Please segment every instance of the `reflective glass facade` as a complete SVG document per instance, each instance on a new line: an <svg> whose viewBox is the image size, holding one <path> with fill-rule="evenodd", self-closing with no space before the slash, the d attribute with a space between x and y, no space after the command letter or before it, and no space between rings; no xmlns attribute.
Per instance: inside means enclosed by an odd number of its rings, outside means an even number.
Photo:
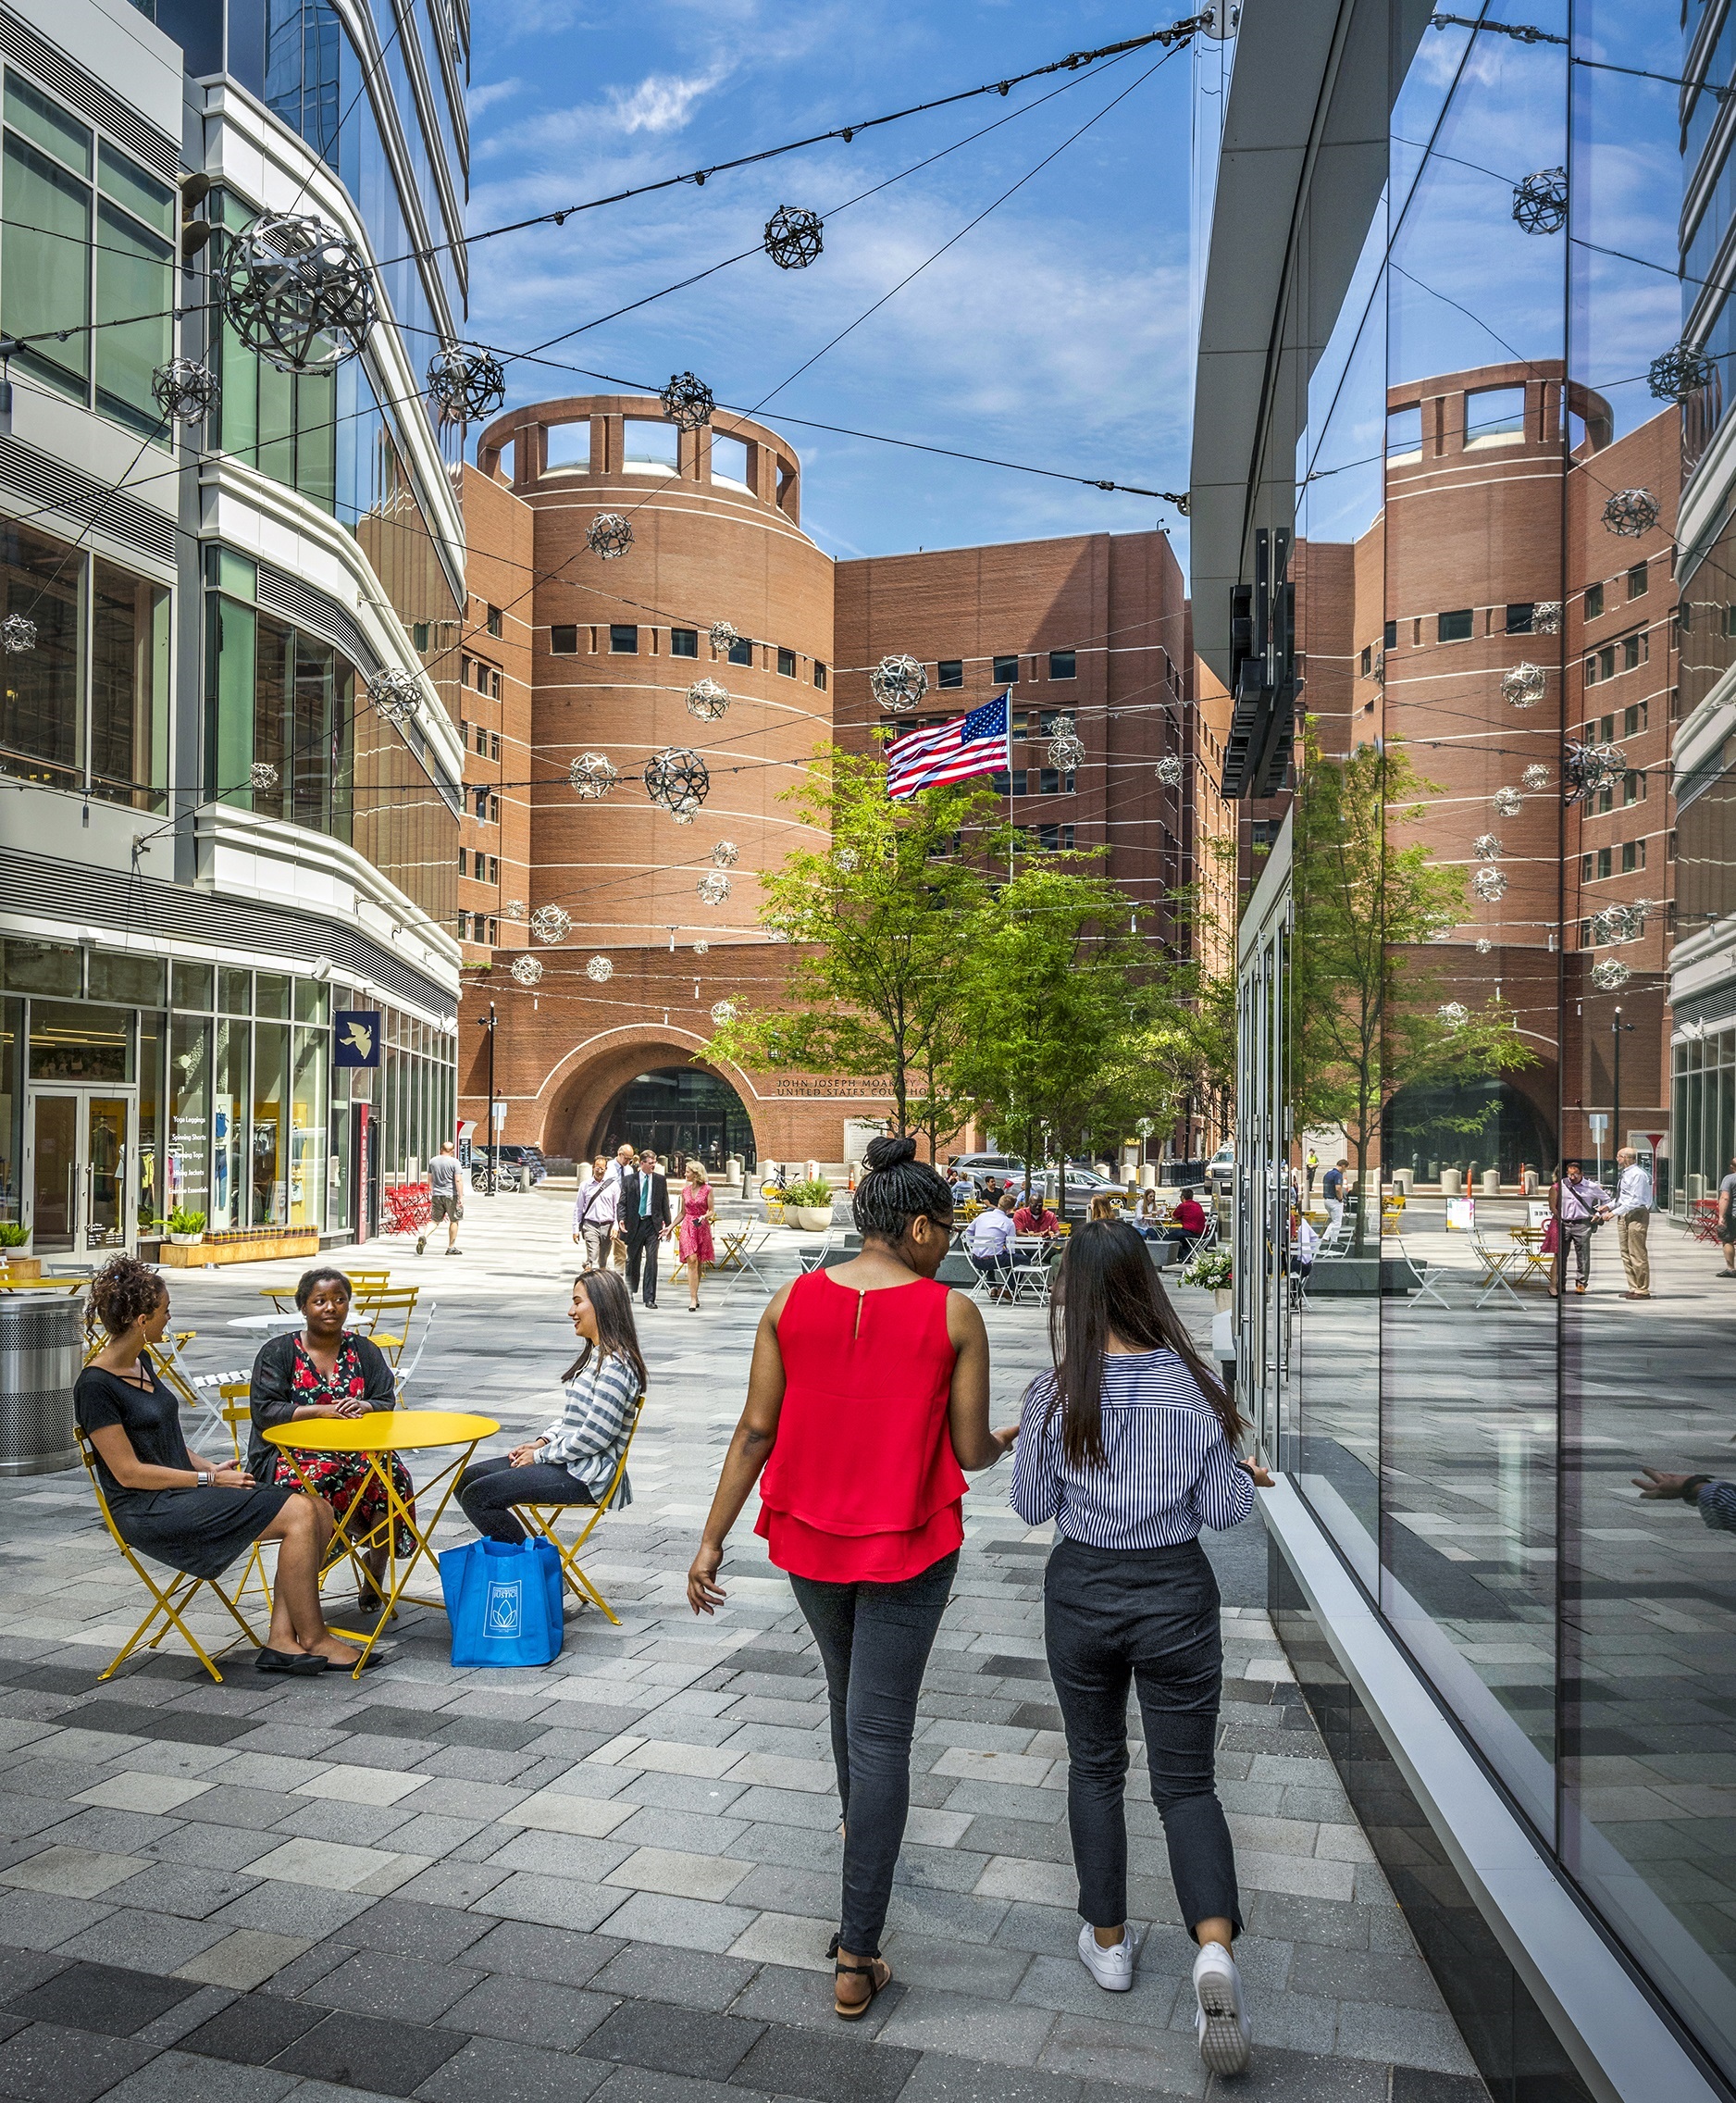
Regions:
<svg viewBox="0 0 1736 2103"><path fill-rule="evenodd" d="M1503 15L1533 37L1378 8L1356 10L1338 92L1361 97L1303 195L1276 314L1238 564L1271 586L1257 633L1296 728L1269 870L1242 918L1237 1293L1246 1390L1266 1441L1378 1610L1555 1861L1727 2080L1736 2078L1736 1460L1715 1375L1734 1303L1735 1197L1719 1193L1736 1153L1736 431L1729 287L1736 264L1736 8L1712 0L1548 1ZM1322 1238L1304 1284L1301 1219Z"/></svg>

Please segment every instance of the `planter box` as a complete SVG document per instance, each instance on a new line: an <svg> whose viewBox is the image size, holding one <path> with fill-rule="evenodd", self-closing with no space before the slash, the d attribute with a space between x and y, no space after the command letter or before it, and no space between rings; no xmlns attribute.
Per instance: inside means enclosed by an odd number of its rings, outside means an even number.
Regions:
<svg viewBox="0 0 1736 2103"><path fill-rule="evenodd" d="M191 1246L171 1241L162 1249L161 1259L165 1268L199 1268L263 1261L281 1262L290 1259L316 1256L320 1238L316 1228L291 1230L268 1231L217 1239L201 1238Z"/></svg>
<svg viewBox="0 0 1736 2103"><path fill-rule="evenodd" d="M824 1207L788 1207L788 1211L800 1229L810 1232L825 1232L832 1225L832 1209L829 1204Z"/></svg>
<svg viewBox="0 0 1736 2103"><path fill-rule="evenodd" d="M23 1251L0 1250L0 1269L12 1277L20 1280L38 1279L42 1275L42 1260Z"/></svg>

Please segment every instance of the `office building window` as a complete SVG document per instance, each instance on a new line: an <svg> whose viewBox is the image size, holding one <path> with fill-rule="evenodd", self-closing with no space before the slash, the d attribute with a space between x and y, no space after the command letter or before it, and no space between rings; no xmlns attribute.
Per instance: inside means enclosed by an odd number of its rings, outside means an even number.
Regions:
<svg viewBox="0 0 1736 2103"><path fill-rule="evenodd" d="M1643 701L1637 703L1629 705L1623 712L1623 736L1633 736L1647 728L1648 703Z"/></svg>
<svg viewBox="0 0 1736 2103"><path fill-rule="evenodd" d="M639 651L639 628L634 624L612 624L610 628L610 649L612 653L638 654Z"/></svg>
<svg viewBox="0 0 1736 2103"><path fill-rule="evenodd" d="M1533 632L1534 603L1508 604L1506 608L1506 631L1510 634L1529 634Z"/></svg>
<svg viewBox="0 0 1736 2103"><path fill-rule="evenodd" d="M1395 620L1389 620L1383 624L1383 645L1384 649L1390 651L1397 646L1397 625Z"/></svg>
<svg viewBox="0 0 1736 2103"><path fill-rule="evenodd" d="M996 685L1011 685L1018 683L1020 673L1020 659L1015 655L996 655L993 660L993 678Z"/></svg>
<svg viewBox="0 0 1736 2103"><path fill-rule="evenodd" d="M796 677L796 659L794 651L780 646L777 651L776 661L778 674L783 677L792 678Z"/></svg>
<svg viewBox="0 0 1736 2103"><path fill-rule="evenodd" d="M1631 567L1627 573L1627 595L1630 601L1645 594L1649 587L1649 566L1647 561L1643 560Z"/></svg>
<svg viewBox="0 0 1736 2103"><path fill-rule="evenodd" d="M490 637L501 638L503 633L503 622L502 610L496 605L488 604L486 608L486 630Z"/></svg>
<svg viewBox="0 0 1736 2103"><path fill-rule="evenodd" d="M1045 824L1037 828L1038 847L1046 851L1071 851L1074 843L1074 828L1073 825Z"/></svg>
<svg viewBox="0 0 1736 2103"><path fill-rule="evenodd" d="M489 800L489 821L492 824L498 824L500 820L500 804L498 797L490 796Z"/></svg>
<svg viewBox="0 0 1736 2103"><path fill-rule="evenodd" d="M753 646L750 639L738 638L729 647L726 659L730 664L751 667L753 661L752 652Z"/></svg>
<svg viewBox="0 0 1736 2103"><path fill-rule="evenodd" d="M963 684L963 665L961 660L944 660L937 663L937 684L940 689L961 688Z"/></svg>
<svg viewBox="0 0 1736 2103"><path fill-rule="evenodd" d="M1642 661L1643 637L1637 633L1622 639L1622 669L1627 670L1636 668Z"/></svg>
<svg viewBox="0 0 1736 2103"><path fill-rule="evenodd" d="M458 850L457 859L458 863L458 874L461 878L465 877L466 874L466 850L461 846Z"/></svg>
<svg viewBox="0 0 1736 2103"><path fill-rule="evenodd" d="M1466 396L1466 449L1492 443L1511 442L1524 438L1525 389L1520 385L1469 391Z"/></svg>
<svg viewBox="0 0 1736 2103"><path fill-rule="evenodd" d="M415 622L411 625L413 646L418 653L426 653L429 648L430 624L427 622Z"/></svg>
<svg viewBox="0 0 1736 2103"><path fill-rule="evenodd" d="M1601 582L1587 587L1584 595L1584 617L1589 621L1601 617L1605 609L1605 587Z"/></svg>
<svg viewBox="0 0 1736 2103"><path fill-rule="evenodd" d="M1622 843L1620 853L1620 866L1623 874L1643 869L1645 865L1645 842L1643 839Z"/></svg>
<svg viewBox="0 0 1736 2103"><path fill-rule="evenodd" d="M554 625L550 629L550 647L552 654L577 654L578 648L578 630L577 625Z"/></svg>
<svg viewBox="0 0 1736 2103"><path fill-rule="evenodd" d="M1360 672L1362 676L1368 676L1371 673L1372 664L1372 645L1363 646L1360 654Z"/></svg>
<svg viewBox="0 0 1736 2103"><path fill-rule="evenodd" d="M501 738L499 732L490 732L489 740L489 755L491 760L498 763L502 756Z"/></svg>
<svg viewBox="0 0 1736 2103"><path fill-rule="evenodd" d="M826 691L828 680L827 667L824 663L816 661L813 667L813 686L820 691Z"/></svg>
<svg viewBox="0 0 1736 2103"><path fill-rule="evenodd" d="M1419 403L1389 411L1387 417L1386 452L1389 460L1399 461L1420 458L1422 448L1422 411Z"/></svg>
<svg viewBox="0 0 1736 2103"><path fill-rule="evenodd" d="M1076 653L1073 649L1048 652L1048 676L1051 680L1070 680L1076 677Z"/></svg>
<svg viewBox="0 0 1736 2103"><path fill-rule="evenodd" d="M490 855L488 859L488 872L487 882L497 887L499 883L499 864L497 856Z"/></svg>
<svg viewBox="0 0 1736 2103"><path fill-rule="evenodd" d="M693 658L698 656L698 631L692 628L672 628L670 634L670 653L672 656Z"/></svg>
<svg viewBox="0 0 1736 2103"><path fill-rule="evenodd" d="M1470 639L1473 631L1473 611L1468 608L1444 612L1437 616L1437 641L1444 643Z"/></svg>

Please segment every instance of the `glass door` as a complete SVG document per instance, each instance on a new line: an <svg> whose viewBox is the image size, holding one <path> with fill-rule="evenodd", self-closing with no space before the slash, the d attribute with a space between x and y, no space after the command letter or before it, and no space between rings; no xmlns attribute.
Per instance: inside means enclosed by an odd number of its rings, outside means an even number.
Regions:
<svg viewBox="0 0 1736 2103"><path fill-rule="evenodd" d="M35 1089L30 1102L27 1173L32 1201L33 1248L38 1254L98 1255L129 1247L133 1209L135 1103L130 1094L86 1089Z"/></svg>

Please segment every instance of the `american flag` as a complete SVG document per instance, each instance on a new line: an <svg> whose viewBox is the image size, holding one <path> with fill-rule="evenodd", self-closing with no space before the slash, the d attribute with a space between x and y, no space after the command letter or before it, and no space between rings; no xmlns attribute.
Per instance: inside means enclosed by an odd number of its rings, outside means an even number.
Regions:
<svg viewBox="0 0 1736 2103"><path fill-rule="evenodd" d="M901 737L892 747L887 759L887 790L890 800L906 800L922 789L1010 768L1011 689L958 720Z"/></svg>

